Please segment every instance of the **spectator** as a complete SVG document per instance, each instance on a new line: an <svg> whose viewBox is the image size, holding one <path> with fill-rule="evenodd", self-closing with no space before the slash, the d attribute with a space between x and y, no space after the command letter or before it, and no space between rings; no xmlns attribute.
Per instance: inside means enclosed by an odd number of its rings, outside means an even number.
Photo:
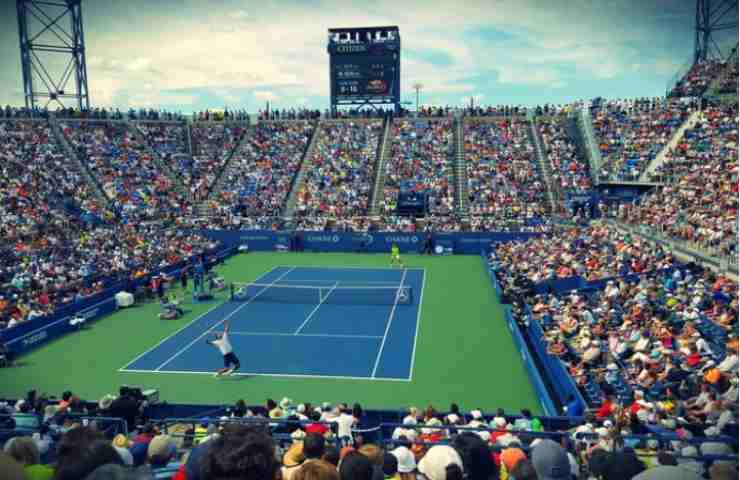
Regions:
<svg viewBox="0 0 740 480"><path fill-rule="evenodd" d="M16 461L22 465L27 477L36 480L44 480L51 479L54 474L53 469L46 465L41 464L40 454L35 442L29 437L14 437L5 442L4 449L5 453L9 455Z"/></svg>
<svg viewBox="0 0 740 480"><path fill-rule="evenodd" d="M373 480L373 465L369 458L355 451L350 452L341 459L339 466L339 475L341 480Z"/></svg>
<svg viewBox="0 0 740 480"><path fill-rule="evenodd" d="M274 479L278 475L279 465L275 456L275 447L271 439L267 434L256 430L247 430L238 432L226 432L212 442L201 461L200 474L201 478L212 480L223 480L235 478L241 478L258 480L267 479Z"/></svg>

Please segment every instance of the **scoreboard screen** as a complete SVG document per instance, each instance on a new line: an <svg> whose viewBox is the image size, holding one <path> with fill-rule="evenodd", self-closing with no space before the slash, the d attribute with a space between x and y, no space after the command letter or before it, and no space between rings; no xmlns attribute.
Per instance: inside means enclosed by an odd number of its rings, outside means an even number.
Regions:
<svg viewBox="0 0 740 480"><path fill-rule="evenodd" d="M393 104L400 107L400 39L397 27L368 27L365 28L330 29L328 49L330 60L330 83L332 108L342 105Z"/></svg>
<svg viewBox="0 0 740 480"><path fill-rule="evenodd" d="M393 95L396 74L397 54L379 55L366 54L349 56L337 58L333 66L332 77L337 100L362 99L370 97L384 97Z"/></svg>

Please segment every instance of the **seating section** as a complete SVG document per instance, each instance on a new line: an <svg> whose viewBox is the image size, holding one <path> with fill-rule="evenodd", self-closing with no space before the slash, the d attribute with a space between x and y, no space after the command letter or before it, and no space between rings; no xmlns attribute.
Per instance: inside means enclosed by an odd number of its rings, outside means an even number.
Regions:
<svg viewBox="0 0 740 480"><path fill-rule="evenodd" d="M712 81L723 69L723 63L711 60L696 62L690 69L678 82L668 95L671 97L697 97L702 95L710 85Z"/></svg>
<svg viewBox="0 0 740 480"><path fill-rule="evenodd" d="M702 248L717 250L726 255L737 253L738 175L737 145L738 139L738 111L735 107L711 107L702 112L701 120L692 128L685 131L682 141L668 155L666 161L654 174L665 182L663 186L645 197L639 205L625 207L620 216L629 223L646 225L658 228L668 236L692 242Z"/></svg>
<svg viewBox="0 0 740 480"><path fill-rule="evenodd" d="M499 261L508 266L514 278L521 277L535 283L549 280L580 276L588 280L595 280L623 275L643 273L651 269L658 269L670 267L675 263L673 256L659 247L620 232L606 225L595 224L583 229L562 229L555 231L553 236L545 236L535 237L523 242L502 243L494 250Z"/></svg>
<svg viewBox="0 0 740 480"><path fill-rule="evenodd" d="M553 186L562 192L571 193L580 193L590 190L592 185L588 161L579 152L576 145L569 135L566 122L568 121L568 117L540 117L537 123L547 157L551 167Z"/></svg>
<svg viewBox="0 0 740 480"><path fill-rule="evenodd" d="M385 161L385 182L381 210L387 214L395 213L399 194L402 188L412 190L428 192L429 213L434 214L452 214L454 203L454 190L452 176L451 152L453 147L453 123L450 118L440 120L432 119L417 120L411 119L397 119L393 121L390 133L391 149L390 156Z"/></svg>
<svg viewBox="0 0 740 480"><path fill-rule="evenodd" d="M75 162L67 161L51 135L51 129L45 121L0 121L0 194L2 198L0 205L0 231L5 242L10 243L19 238L33 238L38 233L56 224L74 222L78 216L94 216L102 214L103 206L98 203Z"/></svg>
<svg viewBox="0 0 740 480"><path fill-rule="evenodd" d="M304 216L350 217L367 215L372 194L375 177L378 145L383 129L383 122L379 120L369 121L356 120L339 122L325 122L321 124L314 150L300 190L297 196L297 214Z"/></svg>
<svg viewBox="0 0 740 480"><path fill-rule="evenodd" d="M179 212L183 207L184 199L178 197L171 185L171 180L159 169L144 145L124 122L87 122L71 121L60 124L65 136L92 174L96 177L110 201L113 209L118 215L133 219L148 219Z"/></svg>
<svg viewBox="0 0 740 480"><path fill-rule="evenodd" d="M671 139L674 133L685 121L693 109L693 104L681 101L653 99L643 100L623 100L609 101L592 107L593 125L602 158L602 170L598 175L603 179L635 181Z"/></svg>
<svg viewBox="0 0 740 480"><path fill-rule="evenodd" d="M488 121L473 119L464 121L464 147L466 164L470 213L476 215L487 215L497 219L520 220L532 219L543 216L546 212L546 189L533 147L528 137L529 123L520 117L503 117Z"/></svg>
<svg viewBox="0 0 740 480"><path fill-rule="evenodd" d="M703 421L711 417L702 400L697 399L705 370L716 365L722 374L731 375L737 371L737 356L731 340L732 331L737 331L737 317L732 310L732 305L737 303L737 285L725 278L702 272L696 275L690 271L676 270L668 273L653 273L640 277L639 281L610 281L603 290L573 292L556 295L538 295L531 298L526 306L527 316L541 324L548 346L548 353L561 359L591 406L598 407L607 395L613 395L627 406L634 401L653 402L667 402L667 393L688 403L683 415L691 421Z"/></svg>
<svg viewBox="0 0 740 480"><path fill-rule="evenodd" d="M235 150L244 132L244 127L233 124L205 122L199 122L191 125L192 153L192 167L190 178L186 178L186 183L189 187L191 196L196 200L204 200L208 195L217 175Z"/></svg>
<svg viewBox="0 0 740 480"><path fill-rule="evenodd" d="M136 127L140 129L145 136L149 144L152 148L172 171L177 173L184 185L189 186L192 180L192 172L193 164L188 145L189 137L187 126L183 123L143 122L137 122Z"/></svg>
<svg viewBox="0 0 740 480"><path fill-rule="evenodd" d="M738 77L739 73L738 66L738 61L736 58L735 60L726 65L718 79L718 92L722 94L738 94Z"/></svg>
<svg viewBox="0 0 740 480"><path fill-rule="evenodd" d="M217 198L218 208L225 212L238 214L243 217L250 216L279 216L283 210L313 131L313 124L308 121L279 121L277 122L261 122L249 133L248 137L234 155L229 168L224 174L225 180Z"/></svg>

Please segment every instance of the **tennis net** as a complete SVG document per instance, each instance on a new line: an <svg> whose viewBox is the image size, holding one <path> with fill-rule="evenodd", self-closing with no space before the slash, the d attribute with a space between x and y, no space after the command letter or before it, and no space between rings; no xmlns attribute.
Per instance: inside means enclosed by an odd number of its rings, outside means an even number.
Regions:
<svg viewBox="0 0 740 480"><path fill-rule="evenodd" d="M303 285L281 285L233 282L231 286L231 300L236 301L245 301L300 304L314 304L318 303L355 305L414 305L413 289L409 286L342 286L339 282L332 285L319 286Z"/></svg>

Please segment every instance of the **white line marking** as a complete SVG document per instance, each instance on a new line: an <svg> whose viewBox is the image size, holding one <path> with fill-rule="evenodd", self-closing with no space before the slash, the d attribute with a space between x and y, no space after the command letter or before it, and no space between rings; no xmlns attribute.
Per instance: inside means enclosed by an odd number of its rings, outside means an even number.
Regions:
<svg viewBox="0 0 740 480"><path fill-rule="evenodd" d="M171 338L175 336L217 308L226 305L226 302L222 302L212 307L182 327L161 340L149 349L138 355L119 370L125 369L145 355L149 353ZM273 268L258 277L259 278L265 277L280 267L274 266Z"/></svg>
<svg viewBox="0 0 740 480"><path fill-rule="evenodd" d="M319 269L333 269L337 270L348 269L369 269L378 270L399 271L395 268L384 267L374 266L349 266L345 265L341 266L311 265L279 265L279 267L290 267L294 268ZM406 270L426 270L422 267L407 267Z"/></svg>
<svg viewBox="0 0 740 480"><path fill-rule="evenodd" d="M404 280L408 271L404 268L401 278L400 283L397 290L395 299L389 315L385 331L383 337L376 359L372 373L372 378L375 378L376 373L384 347L391 324L394 316L395 311L397 307L400 292L404 285Z"/></svg>
<svg viewBox="0 0 740 480"><path fill-rule="evenodd" d="M301 337L311 337L342 338L349 338L372 339L381 339L383 336L375 335L377 336L369 335L356 335L334 334L319 334L303 333L299 334L291 333L262 332L230 332L229 335L259 336L287 336L292 337L296 336Z"/></svg>
<svg viewBox="0 0 740 480"><path fill-rule="evenodd" d="M422 273L422 280L421 291L419 299L419 304L417 312L416 328L413 346L412 351L411 361L408 380L411 381L413 377L414 366L415 358L415 354L418 336L419 328L421 320L421 312L423 304L423 298L425 286L426 276L425 270Z"/></svg>
<svg viewBox="0 0 740 480"><path fill-rule="evenodd" d="M386 281L357 281L341 280L337 282L343 286L363 286L367 284L379 285L394 286L394 287L398 285L398 282ZM313 283L331 284L335 282L333 280L306 279L308 280L285 280L281 281L281 284L290 283L304 284Z"/></svg>
<svg viewBox="0 0 740 480"><path fill-rule="evenodd" d="M251 303L256 298L270 287L276 283L285 276L289 274L294 269L289 269L274 281L255 294L255 296L246 301L227 315L221 320L202 333L192 341L156 368L157 371L180 355L198 341L217 327L233 316L239 311Z"/></svg>
<svg viewBox="0 0 740 480"><path fill-rule="evenodd" d="M312 317L324 303L331 293L336 289L339 284L337 280L324 298L320 298L320 302L316 306L308 315L302 324L298 328L293 334L298 335L303 328L309 321ZM319 297L321 297L321 292L319 289Z"/></svg>
<svg viewBox="0 0 740 480"><path fill-rule="evenodd" d="M293 378L324 379L378 381L409 382L409 380L402 378L367 377L347 376L314 375L304 374L249 373L233 373L234 376L263 376L270 377ZM158 374L180 374L213 375L212 371L207 372L203 371L172 371L136 370L122 369L118 372L129 373Z"/></svg>

